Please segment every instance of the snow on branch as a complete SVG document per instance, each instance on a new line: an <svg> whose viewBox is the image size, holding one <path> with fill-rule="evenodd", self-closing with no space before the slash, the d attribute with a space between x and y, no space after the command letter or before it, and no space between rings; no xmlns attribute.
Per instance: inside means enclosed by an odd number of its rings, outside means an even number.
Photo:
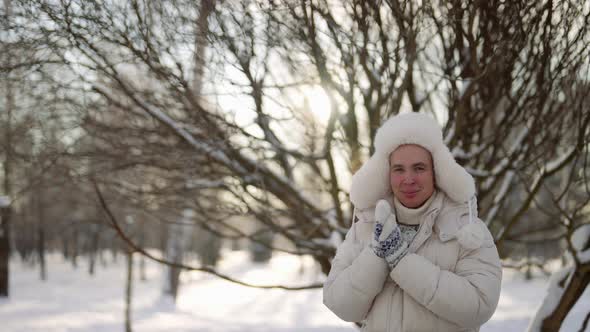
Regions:
<svg viewBox="0 0 590 332"><path fill-rule="evenodd" d="M553 273L548 283L547 293L545 296L543 301L538 308L535 315L529 324L526 332L540 332L544 320L551 315L558 305L564 293L567 286L571 279L572 273L574 270L574 266L570 266Z"/></svg>
<svg viewBox="0 0 590 332"><path fill-rule="evenodd" d="M7 196L0 196L0 207L6 207L10 205L11 203L11 201L9 197Z"/></svg>
<svg viewBox="0 0 590 332"><path fill-rule="evenodd" d="M509 171L504 178L501 186L499 190L494 197L493 205L485 219L485 223L490 226L491 221L494 219L499 208L500 203L504 200L509 188L511 188L510 184L511 185L514 178L515 172L513 171Z"/></svg>
<svg viewBox="0 0 590 332"><path fill-rule="evenodd" d="M548 161L545 165L543 165L541 169L535 178L529 189L532 192L538 187L540 183L546 176L551 175L560 169L569 162L576 152L577 146L572 147L565 153L553 160Z"/></svg>
<svg viewBox="0 0 590 332"><path fill-rule="evenodd" d="M469 151L468 152L457 146L453 148L452 153L455 158L465 159L468 160L473 158L479 154L487 148L487 146L482 144L477 146Z"/></svg>
<svg viewBox="0 0 590 332"><path fill-rule="evenodd" d="M198 140L182 125L168 115L144 100L130 89L123 80L118 82L125 91L125 92L138 106L159 121L167 126L199 152L206 154L217 162L227 167L235 172L235 174L248 184L256 185L265 184L267 189L271 192L288 191L290 197L295 197L297 201L302 203L308 207L315 207L312 201L303 196L300 191L296 189L292 181L285 177L272 171L263 165L238 152L240 161L235 158L231 158L219 148ZM111 101L117 103L117 98L111 95L108 89L100 84L95 82L92 87L99 93L107 98ZM322 223L316 219L311 214L307 220L318 226ZM250 172L249 169L257 169L257 173ZM239 162L243 162L247 167L246 167Z"/></svg>
<svg viewBox="0 0 590 332"><path fill-rule="evenodd" d="M577 260L582 264L586 264L590 263L590 223L581 226L576 229L573 233L571 237L571 242L574 253L577 257Z"/></svg>
<svg viewBox="0 0 590 332"><path fill-rule="evenodd" d="M566 165L574 157L578 147L573 145L569 150L553 160L548 161L541 169L532 182L528 189L528 197L517 212L511 219L511 221L500 229L496 236L497 242L501 241L506 235L514 224L526 210L538 192L544 179L552 175Z"/></svg>

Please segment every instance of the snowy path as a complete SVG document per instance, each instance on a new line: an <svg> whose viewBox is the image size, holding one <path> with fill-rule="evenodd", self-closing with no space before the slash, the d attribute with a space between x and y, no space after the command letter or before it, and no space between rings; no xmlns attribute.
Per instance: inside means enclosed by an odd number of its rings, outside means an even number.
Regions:
<svg viewBox="0 0 590 332"><path fill-rule="evenodd" d="M159 266L148 262L147 269L148 280L144 282L137 281L134 288L133 309L133 331L149 332L162 331L186 332L191 331L237 332L262 331L293 332L297 331L336 332L357 331L352 325L341 321L323 306L321 290L292 291L252 289L232 284L201 273L186 274L178 303L175 307L160 298L161 270ZM0 330L8 332L100 332L123 331L123 303L125 274L123 257L115 264L111 263L105 268L99 265L93 278L86 273L85 261L81 260L79 269L74 269L57 255L49 259L49 280L43 283L39 279L37 270L13 260L11 267L11 299L0 301ZM508 331L525 331L528 321L543 297L547 280L542 277L526 283L510 272L506 272L499 308L493 318L480 331L485 332ZM222 262L220 268L242 279L262 283L278 283L303 284L317 278L317 270L310 260L304 260L305 274L300 272L301 260L287 255L276 255L269 265L253 265L249 263L247 254L242 252L232 252ZM564 325L564 331L579 331L585 310L590 307L590 294L588 290Z"/></svg>

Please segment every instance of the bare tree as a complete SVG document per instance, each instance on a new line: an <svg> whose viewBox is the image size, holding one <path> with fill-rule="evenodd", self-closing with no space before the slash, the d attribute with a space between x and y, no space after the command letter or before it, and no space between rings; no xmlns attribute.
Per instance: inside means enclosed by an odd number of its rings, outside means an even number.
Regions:
<svg viewBox="0 0 590 332"><path fill-rule="evenodd" d="M561 183L559 191L549 191L560 211L557 221L547 214L548 224L558 227L570 218L576 226L589 222L580 216L582 208L563 192L571 192L576 178L570 176L587 157L590 122L588 103L589 9L574 1L511 2L417 1L253 1L195 2L178 0L163 4L144 1L80 1L54 2L21 0L17 11L27 35L46 41L48 51L64 65L72 80L59 83L78 94L68 102L83 115L82 131L94 139L82 154L90 155L96 181L125 198L128 205L150 212L159 211L167 213L187 207L196 211L195 223L224 238L246 238L285 252L312 255L327 273L336 246L350 225L351 212L346 183L371 152L375 131L386 117L404 111L429 112L444 124L445 139L458 161L475 177L478 190L478 213L491 229L503 259L517 256L518 242L531 241L531 212L543 213L536 202L553 180ZM291 246L279 247L258 240L257 234L227 222L232 216L249 216L274 234L289 241ZM303 96L319 86L331 101L329 120L316 126L309 121L310 107ZM581 282L570 291L577 295L586 287ZM588 191L578 190L580 203L589 197ZM192 268L220 275L213 269L201 266ZM312 176L315 190L306 189Z"/></svg>
<svg viewBox="0 0 590 332"><path fill-rule="evenodd" d="M4 157L3 164L3 193L9 197L8 202L8 206L3 206L2 219L0 225L0 296L8 297L9 293L8 287L9 283L10 232L10 227L12 216L11 198L13 194L12 181L13 174L12 173L14 161L12 148L13 138L14 88L12 78L3 76L3 95L2 102L4 110L5 118L3 122L3 144L2 148ZM2 30L6 30L12 19L11 10L12 6L10 1L5 1L4 5ZM2 66L10 68L12 65L11 53L6 50L5 43L5 38L2 38L2 47L3 51L2 62Z"/></svg>

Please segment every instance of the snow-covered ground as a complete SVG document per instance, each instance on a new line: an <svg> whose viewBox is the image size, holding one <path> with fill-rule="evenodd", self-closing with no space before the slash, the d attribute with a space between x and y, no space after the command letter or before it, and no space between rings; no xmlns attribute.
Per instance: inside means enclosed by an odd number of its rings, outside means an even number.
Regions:
<svg viewBox="0 0 590 332"><path fill-rule="evenodd" d="M269 331L293 332L298 331L336 332L357 331L350 323L342 322L322 305L321 290L290 291L278 290L265 290L242 287L199 272L185 273L179 299L175 306L161 298L162 269L156 263L147 263L147 282L135 282L133 301L133 331L173 331L177 332L200 331L230 332ZM38 269L21 264L18 259L11 263L10 299L0 300L0 330L10 332L57 332L68 331L101 332L124 331L124 305L125 267L124 257L120 257L117 263L110 262L105 268L98 264L96 273L92 278L86 271L85 261L81 260L78 270L63 261L59 255L49 256L48 270L49 278L44 282L40 281ZM312 260L277 254L267 265L256 265L249 262L247 252L227 252L220 265L220 269L240 279L256 283L273 284L279 283L295 285L323 279ZM538 278L526 283L519 275L505 270L500 304L493 318L482 328L481 332L510 331L525 331L529 320L544 296L548 278ZM587 291L564 323L562 331L579 331L586 312L590 309L590 291Z"/></svg>

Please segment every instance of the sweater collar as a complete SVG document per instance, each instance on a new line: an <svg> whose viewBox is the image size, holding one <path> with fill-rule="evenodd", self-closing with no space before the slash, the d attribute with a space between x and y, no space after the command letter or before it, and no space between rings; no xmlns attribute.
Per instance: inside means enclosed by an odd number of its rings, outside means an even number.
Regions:
<svg viewBox="0 0 590 332"><path fill-rule="evenodd" d="M430 212L432 203L436 198L438 194L436 190L435 190L429 199L421 206L417 208L408 208L403 205L396 197L393 197L393 203L396 212L396 216L400 223L410 225L419 225L422 221L424 216Z"/></svg>

